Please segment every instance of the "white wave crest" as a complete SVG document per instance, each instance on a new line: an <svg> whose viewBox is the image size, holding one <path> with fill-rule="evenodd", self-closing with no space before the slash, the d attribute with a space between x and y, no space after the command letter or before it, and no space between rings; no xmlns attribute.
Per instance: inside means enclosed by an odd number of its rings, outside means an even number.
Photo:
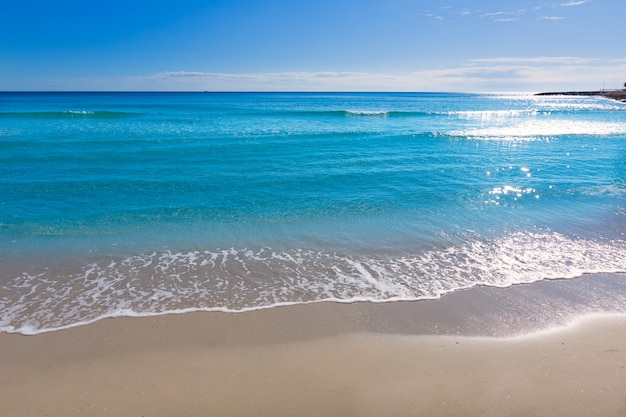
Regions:
<svg viewBox="0 0 626 417"><path fill-rule="evenodd" d="M456 246L424 248L401 253L357 255L313 250L229 249L216 251L158 252L84 265L73 272L49 267L38 273L22 274L2 284L0 294L7 294L0 299L0 331L29 334L57 329L116 315L149 315L198 310L245 311L281 305L315 302L330 300L343 302L364 301L378 302L437 298L453 291L480 285L503 287L546 279L571 278L590 273L626 272L626 241L600 242L569 237L554 233L516 233L496 240L472 240Z"/></svg>

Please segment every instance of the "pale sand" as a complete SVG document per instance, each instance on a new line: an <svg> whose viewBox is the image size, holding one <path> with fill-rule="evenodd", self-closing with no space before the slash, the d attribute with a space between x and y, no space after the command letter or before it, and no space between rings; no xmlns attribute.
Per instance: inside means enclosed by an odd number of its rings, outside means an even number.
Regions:
<svg viewBox="0 0 626 417"><path fill-rule="evenodd" d="M463 297L482 303L487 299L506 299L511 290L474 290L433 302L341 305L329 303L287 307L241 314L195 313L173 316L108 319L90 325L34 336L0 334L0 415L11 416L345 416L626 416L626 315L594 315L558 329L515 338L489 338L431 335L444 327L446 333L475 328L462 319L475 307Z"/></svg>

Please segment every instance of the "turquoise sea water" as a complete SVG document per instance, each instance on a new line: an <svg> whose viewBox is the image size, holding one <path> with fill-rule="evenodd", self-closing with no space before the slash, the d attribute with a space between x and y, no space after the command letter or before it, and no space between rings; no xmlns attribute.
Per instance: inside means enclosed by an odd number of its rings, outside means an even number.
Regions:
<svg viewBox="0 0 626 417"><path fill-rule="evenodd" d="M0 331L34 333L85 323L105 317L201 310L238 311L314 301L382 301L426 299L476 285L506 286L546 279L577 277L587 273L626 272L626 104L593 97L538 97L527 94L363 93L0 93Z"/></svg>

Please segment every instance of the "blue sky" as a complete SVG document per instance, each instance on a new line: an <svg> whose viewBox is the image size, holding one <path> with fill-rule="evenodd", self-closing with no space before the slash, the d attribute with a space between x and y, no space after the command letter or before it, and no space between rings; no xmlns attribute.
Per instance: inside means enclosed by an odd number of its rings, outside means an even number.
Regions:
<svg viewBox="0 0 626 417"><path fill-rule="evenodd" d="M0 16L0 90L141 90L386 91L531 91L621 88L626 80L626 25L626 0L443 0L318 0L314 1L280 0L190 0L150 1L22 0L4 2Z"/></svg>

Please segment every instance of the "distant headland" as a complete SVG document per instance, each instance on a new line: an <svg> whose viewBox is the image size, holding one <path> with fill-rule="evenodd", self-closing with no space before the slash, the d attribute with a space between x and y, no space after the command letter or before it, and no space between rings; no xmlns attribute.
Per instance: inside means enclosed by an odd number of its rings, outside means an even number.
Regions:
<svg viewBox="0 0 626 417"><path fill-rule="evenodd" d="M587 96L599 96L623 102L626 102L626 89L622 90L611 90L589 91L583 91L561 92L549 92L537 93L536 95L544 96L549 95L564 95Z"/></svg>

